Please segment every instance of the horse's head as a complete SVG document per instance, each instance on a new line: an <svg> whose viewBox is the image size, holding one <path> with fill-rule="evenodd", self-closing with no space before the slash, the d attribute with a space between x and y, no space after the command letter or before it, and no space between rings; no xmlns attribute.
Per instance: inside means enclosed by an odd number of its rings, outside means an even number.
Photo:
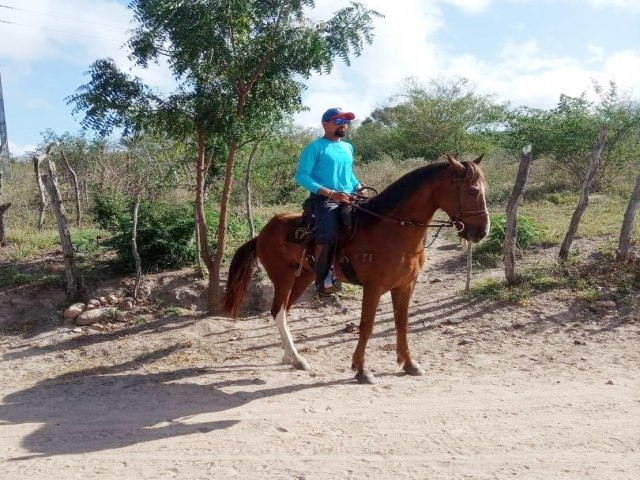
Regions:
<svg viewBox="0 0 640 480"><path fill-rule="evenodd" d="M471 162L461 163L449 155L448 158L451 175L446 175L446 181L451 183L439 189L438 206L446 212L454 223L460 237L471 242L478 242L486 236L489 231L490 221L485 199L485 186L484 177L479 166L482 156Z"/></svg>

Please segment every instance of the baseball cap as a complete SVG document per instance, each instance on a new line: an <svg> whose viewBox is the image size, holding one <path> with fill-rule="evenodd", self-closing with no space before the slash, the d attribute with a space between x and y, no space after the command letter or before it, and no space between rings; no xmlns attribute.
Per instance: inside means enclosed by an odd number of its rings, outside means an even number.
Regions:
<svg viewBox="0 0 640 480"><path fill-rule="evenodd" d="M355 115L351 112L347 112L343 111L340 107L334 107L336 108L331 108L326 111L322 116L322 122L327 122L337 118L342 118L346 119L351 120L355 119Z"/></svg>

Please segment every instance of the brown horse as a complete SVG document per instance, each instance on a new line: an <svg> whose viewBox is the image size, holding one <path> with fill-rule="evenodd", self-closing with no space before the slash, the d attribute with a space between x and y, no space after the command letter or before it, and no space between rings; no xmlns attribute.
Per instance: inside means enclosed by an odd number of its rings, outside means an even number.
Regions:
<svg viewBox="0 0 640 480"><path fill-rule="evenodd" d="M470 162L458 162L449 155L448 162L423 166L406 174L377 195L364 202L356 213L358 226L352 238L343 233L339 239L337 251L347 257L357 280L363 287L363 295L358 344L353 356L352 368L356 372L356 379L362 383L372 383L376 380L365 366L365 349L373 328L374 319L381 294L391 291L397 337L397 361L408 375L422 375L426 372L411 357L407 340L408 308L417 278L423 266L425 257L423 240L436 209L442 209L448 214L460 237L472 242L479 242L488 232L489 218L485 200L485 183L479 164L482 157ZM264 267L274 286L274 295L271 311L282 339L284 351L283 363L305 370L309 368L308 363L296 351L287 323L287 315L292 305L314 280L314 270L302 245L288 242L286 237L300 219L300 215L288 213L274 216L256 237L239 248L232 259L224 302L225 311L235 317L251 280L257 257ZM339 280L348 281L341 266L336 262L336 275Z"/></svg>

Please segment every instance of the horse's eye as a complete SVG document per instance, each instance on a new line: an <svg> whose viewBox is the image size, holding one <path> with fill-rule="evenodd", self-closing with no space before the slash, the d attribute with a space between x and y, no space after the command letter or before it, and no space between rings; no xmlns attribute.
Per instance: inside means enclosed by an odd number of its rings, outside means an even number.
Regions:
<svg viewBox="0 0 640 480"><path fill-rule="evenodd" d="M476 196L480 194L480 188L474 186L470 186L468 191L469 195Z"/></svg>

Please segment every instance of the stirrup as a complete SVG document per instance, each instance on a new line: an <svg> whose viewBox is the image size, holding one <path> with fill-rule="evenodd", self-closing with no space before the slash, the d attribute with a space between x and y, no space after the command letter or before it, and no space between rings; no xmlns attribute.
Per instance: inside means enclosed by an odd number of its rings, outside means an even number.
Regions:
<svg viewBox="0 0 640 480"><path fill-rule="evenodd" d="M316 297L330 297L339 292L342 291L342 285L340 281L334 279L333 285L328 287L324 286L325 285L320 286L316 286Z"/></svg>

